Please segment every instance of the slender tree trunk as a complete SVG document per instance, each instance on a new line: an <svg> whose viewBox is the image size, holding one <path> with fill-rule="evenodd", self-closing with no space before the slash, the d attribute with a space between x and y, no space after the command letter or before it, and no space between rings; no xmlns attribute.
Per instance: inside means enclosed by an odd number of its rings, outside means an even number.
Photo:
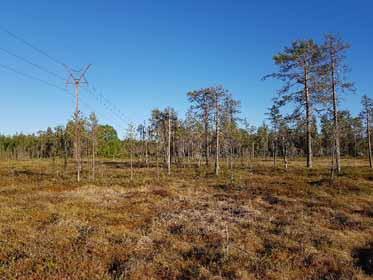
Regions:
<svg viewBox="0 0 373 280"><path fill-rule="evenodd" d="M335 168L336 170L335 165L335 145L332 146L331 157L331 177L330 175L331 180L334 180L335 172Z"/></svg>
<svg viewBox="0 0 373 280"><path fill-rule="evenodd" d="M251 149L252 147L251 152L251 159L253 160L255 157L255 144L253 140L252 145Z"/></svg>
<svg viewBox="0 0 373 280"><path fill-rule="evenodd" d="M205 112L204 125L204 134L205 140L204 138L205 152L205 163L208 168L209 162L209 153L208 136L208 117L206 113Z"/></svg>
<svg viewBox="0 0 373 280"><path fill-rule="evenodd" d="M95 173L96 165L95 167L96 160L95 155L96 153L95 140L96 142L95 138L95 134L93 131L93 135L92 150L92 179L94 182L95 178Z"/></svg>
<svg viewBox="0 0 373 280"><path fill-rule="evenodd" d="M277 158L277 147L276 140L274 140L272 146L273 144L273 162L274 168L276 168Z"/></svg>
<svg viewBox="0 0 373 280"><path fill-rule="evenodd" d="M146 138L145 140L145 159L146 165L149 169L149 157L148 146L148 142Z"/></svg>
<svg viewBox="0 0 373 280"><path fill-rule="evenodd" d="M245 150L241 147L243 146L241 144L239 147L239 153L238 153L240 157L241 167L245 166L244 165Z"/></svg>
<svg viewBox="0 0 373 280"><path fill-rule="evenodd" d="M312 142L312 138L311 129L312 119L310 95L308 84L308 72L306 68L304 70L304 91L305 97L306 117L306 140L307 150L306 148L307 156L307 164L306 164L308 168L312 168L313 167L313 163Z"/></svg>
<svg viewBox="0 0 373 280"><path fill-rule="evenodd" d="M371 140L370 125L369 110L370 109L366 108L366 128L367 132L368 146L368 150L369 164L370 168L373 168L372 161L372 157Z"/></svg>
<svg viewBox="0 0 373 280"><path fill-rule="evenodd" d="M172 174L171 173L171 120L170 111L169 109L168 116L168 156L167 161L168 171L168 175Z"/></svg>
<svg viewBox="0 0 373 280"><path fill-rule="evenodd" d="M132 182L133 180L133 148L131 143L130 161L130 178Z"/></svg>
<svg viewBox="0 0 373 280"><path fill-rule="evenodd" d="M334 122L335 142L335 156L337 173L339 174L341 172L340 153L340 133L338 117L338 104L336 88L335 69L335 64L333 59L332 57L331 66L331 71L332 87L333 107L333 118Z"/></svg>
<svg viewBox="0 0 373 280"><path fill-rule="evenodd" d="M157 177L158 179L160 174L159 169L159 157L160 143L158 140L156 143L156 169Z"/></svg>
<svg viewBox="0 0 373 280"><path fill-rule="evenodd" d="M233 180L233 176L234 164L234 150L232 141L229 142L231 142L230 145L229 153L230 161L230 166L229 166L231 174L231 180Z"/></svg>
<svg viewBox="0 0 373 280"><path fill-rule="evenodd" d="M67 145L66 140L66 135L63 136L64 138L63 142L64 140L64 173L65 175L67 171L68 157Z"/></svg>
<svg viewBox="0 0 373 280"><path fill-rule="evenodd" d="M289 168L288 167L287 151L287 145L285 141L284 136L282 140L283 142L283 156L285 169Z"/></svg>
<svg viewBox="0 0 373 280"><path fill-rule="evenodd" d="M216 151L215 168L215 173L217 177L219 174L220 169L219 162L220 147L219 138L219 132L220 134L219 128L220 124L219 123L219 114L218 101L218 97L216 97L216 109L216 119L215 123L216 129Z"/></svg>

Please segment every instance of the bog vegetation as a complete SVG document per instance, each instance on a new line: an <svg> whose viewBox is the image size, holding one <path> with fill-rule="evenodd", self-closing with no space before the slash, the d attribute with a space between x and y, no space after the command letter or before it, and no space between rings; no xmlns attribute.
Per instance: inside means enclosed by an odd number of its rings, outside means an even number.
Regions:
<svg viewBox="0 0 373 280"><path fill-rule="evenodd" d="M240 102L222 85L189 91L186 95L190 108L185 116L181 116L171 107L153 110L143 124L129 124L123 140L113 126L100 123L94 112L85 117L80 111L64 126L49 128L31 135L0 136L0 279L369 279L373 273L373 184L371 142L371 122L373 115L373 100L366 96L361 97L361 114L353 115L349 110L339 110L343 94L355 93L354 84L349 81L345 55L350 46L340 38L329 33L321 43L310 40L296 41L274 56L277 72L267 75L263 79L278 79L284 84L278 91L262 125L255 127L240 117Z"/></svg>

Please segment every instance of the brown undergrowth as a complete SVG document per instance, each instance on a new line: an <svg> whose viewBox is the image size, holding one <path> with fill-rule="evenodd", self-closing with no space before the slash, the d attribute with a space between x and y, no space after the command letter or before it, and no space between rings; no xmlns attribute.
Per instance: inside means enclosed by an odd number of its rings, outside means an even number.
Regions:
<svg viewBox="0 0 373 280"><path fill-rule="evenodd" d="M136 167L134 181L130 181L130 172L127 166L120 163L101 164L98 179L94 182L86 180L78 184L74 181L72 169L65 175L61 167L48 161L4 162L0 164L0 279L331 279L372 279L373 209L373 172L365 167L363 161L347 160L341 176L330 182L327 163L321 160L311 172L302 168L303 162L293 162L289 170L273 169L270 162L259 161L246 166L237 164L233 176L228 169L218 178L207 172L194 167L174 169L171 178L152 167Z"/></svg>

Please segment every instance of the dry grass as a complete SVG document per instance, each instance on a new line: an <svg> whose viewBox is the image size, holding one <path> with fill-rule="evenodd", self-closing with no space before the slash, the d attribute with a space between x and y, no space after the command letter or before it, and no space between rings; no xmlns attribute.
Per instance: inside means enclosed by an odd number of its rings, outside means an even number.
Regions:
<svg viewBox="0 0 373 280"><path fill-rule="evenodd" d="M136 168L134 182L130 181L130 171L121 162L101 165L100 177L95 183L87 181L78 184L74 182L72 173L63 176L58 167L47 161L19 162L4 162L0 164L0 279L330 279L372 279L373 237L373 171L366 168L364 161L346 160L343 174L333 182L329 181L327 168L329 161L317 162L317 167L310 171L303 169L303 162L293 162L288 171L272 169L270 162L260 161L236 168L232 181L230 172L225 169L221 177L216 178L205 171L192 168L174 170L174 175L170 178L161 173L158 177L155 168Z"/></svg>

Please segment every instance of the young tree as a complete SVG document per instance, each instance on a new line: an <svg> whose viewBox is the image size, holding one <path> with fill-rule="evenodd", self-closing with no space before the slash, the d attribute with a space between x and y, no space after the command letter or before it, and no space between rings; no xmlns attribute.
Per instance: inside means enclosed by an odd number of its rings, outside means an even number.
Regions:
<svg viewBox="0 0 373 280"><path fill-rule="evenodd" d="M220 155L220 130L222 115L223 104L223 100L227 97L227 90L226 90L221 86L216 87L210 88L210 92L212 96L213 109L215 125L215 175L218 176L220 171L219 157Z"/></svg>
<svg viewBox="0 0 373 280"><path fill-rule="evenodd" d="M334 131L334 143L335 161L337 173L340 173L341 169L340 156L341 158L340 145L340 130L338 118L338 109L339 101L338 91L353 91L354 89L353 83L346 81L345 75L349 69L344 63L345 57L345 52L351 47L340 38L331 34L327 34L325 37L325 41L322 47L322 54L324 62L321 73L324 79L323 89L325 96L325 102L331 110L333 115Z"/></svg>
<svg viewBox="0 0 373 280"><path fill-rule="evenodd" d="M144 123L139 125L138 124L137 131L138 133L141 141L142 147L142 154L143 160L148 167L149 160L148 157L148 141L149 127L147 126L145 120Z"/></svg>
<svg viewBox="0 0 373 280"><path fill-rule="evenodd" d="M361 153L361 145L364 141L363 140L364 136L363 136L365 131L363 123L364 122L359 116L353 118L352 122L353 142L353 156L356 157Z"/></svg>
<svg viewBox="0 0 373 280"><path fill-rule="evenodd" d="M313 164L312 159L312 132L313 108L317 99L318 85L318 72L320 57L320 47L312 40L303 40L293 42L291 47L286 47L284 51L274 56L275 64L279 66L279 72L265 76L264 78L273 77L286 83L279 91L279 104L284 105L290 102L294 102L296 106L293 114L294 116L298 115L303 108L305 110L306 128L306 141L307 167L311 168Z"/></svg>
<svg viewBox="0 0 373 280"><path fill-rule="evenodd" d="M185 128L189 134L188 139L188 150L187 154L188 156L188 160L197 158L198 163L198 167L200 167L202 158L203 150L201 143L203 143L204 135L204 130L202 122L200 122L199 118L195 116L195 115L192 110L188 110L186 117L185 124Z"/></svg>
<svg viewBox="0 0 373 280"><path fill-rule="evenodd" d="M168 141L167 158L167 165L168 175L171 175L171 135L172 123L171 118L172 120L171 113L171 109L169 108L167 109L167 113L168 131Z"/></svg>
<svg viewBox="0 0 373 280"><path fill-rule="evenodd" d="M134 147L135 147L134 143L136 139L136 127L134 124L130 123L128 126L126 133L126 139L129 145L130 159L130 178L132 182L133 180L133 159Z"/></svg>
<svg viewBox="0 0 373 280"><path fill-rule="evenodd" d="M255 157L255 145L256 131L256 127L249 124L249 122L245 119L244 118L243 123L245 132L247 136L246 143L246 145L250 155L250 159L253 160Z"/></svg>
<svg viewBox="0 0 373 280"><path fill-rule="evenodd" d="M91 142L92 148L91 146L92 152L91 150L92 158L92 167L91 165L92 171L92 180L95 180L96 161L97 145L97 133L98 121L95 113L91 113L89 117L89 131L91 138Z"/></svg>
<svg viewBox="0 0 373 280"><path fill-rule="evenodd" d="M361 113L361 118L365 119L366 129L366 134L368 145L368 152L369 164L370 168L373 168L372 159L372 154L371 135L371 120L373 113L373 99L370 98L365 95L364 95L361 102L362 104L363 109Z"/></svg>
<svg viewBox="0 0 373 280"><path fill-rule="evenodd" d="M266 159L268 153L269 147L268 148L269 136L269 129L265 122L263 122L263 124L257 128L255 141L257 144L256 149L257 147L257 152L260 153L261 151L263 159Z"/></svg>
<svg viewBox="0 0 373 280"><path fill-rule="evenodd" d="M98 142L97 151L98 155L102 157L109 157L113 158L118 157L120 153L122 148L122 144L118 136L118 134L114 127L113 127L109 125L99 125L97 128L97 138Z"/></svg>
<svg viewBox="0 0 373 280"><path fill-rule="evenodd" d="M272 129L274 136L272 141L273 153L273 164L276 169L277 148L278 144L278 135L282 119L278 104L274 103L270 109L269 107L269 111L267 114L270 121L272 125Z"/></svg>
<svg viewBox="0 0 373 280"><path fill-rule="evenodd" d="M286 170L288 167L288 152L289 134L290 134L288 125L285 119L283 117L280 121L279 126L279 136L281 139L282 147L282 151L284 166Z"/></svg>
<svg viewBox="0 0 373 280"><path fill-rule="evenodd" d="M172 141L172 136L175 136L175 133L177 121L177 113L173 108L169 107L162 111L158 109L152 110L152 116L150 120L152 133L155 137L159 147L161 144L163 148L162 150L164 157L164 162L167 166L167 170L171 170L171 164L173 152L175 151L175 146ZM158 150L157 152L157 167L158 165Z"/></svg>
<svg viewBox="0 0 373 280"><path fill-rule="evenodd" d="M229 165L232 172L233 170L233 159L235 140L235 135L237 139L238 129L238 122L239 120L236 114L240 113L240 102L234 99L231 94L227 92L224 97L223 103L222 118L221 125L224 132L226 141L228 145Z"/></svg>
<svg viewBox="0 0 373 280"><path fill-rule="evenodd" d="M187 94L190 102L191 102L191 109L201 121L204 127L204 151L205 163L207 167L209 164L209 131L211 116L214 104L213 105L212 99L211 88L206 88L190 92Z"/></svg>

